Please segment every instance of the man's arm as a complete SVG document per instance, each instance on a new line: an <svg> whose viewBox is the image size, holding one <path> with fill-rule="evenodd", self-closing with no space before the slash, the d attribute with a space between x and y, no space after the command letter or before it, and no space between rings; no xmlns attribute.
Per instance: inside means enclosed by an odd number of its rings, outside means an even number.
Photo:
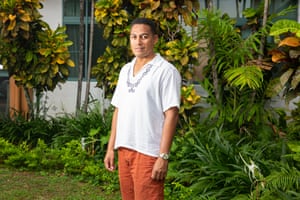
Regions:
<svg viewBox="0 0 300 200"><path fill-rule="evenodd" d="M173 138L175 133L178 120L179 116L178 112L179 112L177 107L173 107L164 112L165 117L165 121L164 122L162 136L160 146L160 153L169 153L171 148ZM152 175L151 177L155 180L162 180L166 177L168 166L168 160L165 160L159 157L155 163L152 171Z"/></svg>
<svg viewBox="0 0 300 200"><path fill-rule="evenodd" d="M110 138L108 143L107 150L104 160L104 164L106 169L110 171L111 171L115 170L114 153L114 148L116 136L116 128L118 113L118 108L115 108L112 119L111 131Z"/></svg>

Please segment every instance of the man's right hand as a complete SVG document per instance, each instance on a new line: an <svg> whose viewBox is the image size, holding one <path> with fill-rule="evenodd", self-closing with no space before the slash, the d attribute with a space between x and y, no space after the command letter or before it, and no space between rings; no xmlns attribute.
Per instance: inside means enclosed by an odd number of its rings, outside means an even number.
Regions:
<svg viewBox="0 0 300 200"><path fill-rule="evenodd" d="M114 159L114 151L112 150L109 151L108 150L105 156L104 163L106 169L110 171L114 171L115 170Z"/></svg>

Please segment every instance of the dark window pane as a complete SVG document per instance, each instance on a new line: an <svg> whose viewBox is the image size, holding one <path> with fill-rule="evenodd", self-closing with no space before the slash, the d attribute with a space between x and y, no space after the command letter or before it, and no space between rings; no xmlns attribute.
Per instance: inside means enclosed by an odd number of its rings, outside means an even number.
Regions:
<svg viewBox="0 0 300 200"><path fill-rule="evenodd" d="M95 24L93 42L93 47L92 62L92 66L95 65L96 65L97 59L99 56L103 54L108 43L107 41L103 39L102 34L103 36L103 29L99 29L101 28Z"/></svg>
<svg viewBox="0 0 300 200"><path fill-rule="evenodd" d="M65 16L80 16L80 7L79 0L64 0L64 10L63 8L64 12L63 11L64 15Z"/></svg>
<svg viewBox="0 0 300 200"><path fill-rule="evenodd" d="M65 25L67 26L67 30L68 38L69 40L73 41L73 45L69 48L71 55L72 60L74 61L76 66L75 68L71 68L70 73L70 77L74 78L78 77L79 54L80 42L79 29L79 25ZM107 42L103 39L102 35L103 33L102 29L99 28L99 26L95 25L94 30L93 48L92 61L92 66L95 65L99 56L102 55L106 47ZM88 57L87 53L89 49L89 45L87 39L84 39L84 68L85 68L83 73L85 74L86 69L88 65ZM88 28L88 34L85 35L85 38L88 38L90 30Z"/></svg>
<svg viewBox="0 0 300 200"><path fill-rule="evenodd" d="M8 76L4 77L0 77L0 111L1 115L4 114L8 114L8 110L9 96L9 81Z"/></svg>
<svg viewBox="0 0 300 200"><path fill-rule="evenodd" d="M80 39L79 32L79 25L65 25L67 26L67 30L66 32L68 35L68 39L72 41L73 43L73 45L69 47L69 49L71 56L72 59L75 63L75 67L70 69L70 77L78 77L78 73L79 57L79 37Z"/></svg>

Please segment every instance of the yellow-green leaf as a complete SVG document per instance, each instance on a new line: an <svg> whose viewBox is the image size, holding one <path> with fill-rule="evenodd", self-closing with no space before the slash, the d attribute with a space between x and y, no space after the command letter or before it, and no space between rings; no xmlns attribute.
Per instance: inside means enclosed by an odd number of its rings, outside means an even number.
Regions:
<svg viewBox="0 0 300 200"><path fill-rule="evenodd" d="M20 28L25 31L29 31L30 29L30 27L28 23L21 22L19 25Z"/></svg>
<svg viewBox="0 0 300 200"><path fill-rule="evenodd" d="M71 67L75 67L75 63L72 61L74 60L68 59L66 63L67 63L67 65Z"/></svg>
<svg viewBox="0 0 300 200"><path fill-rule="evenodd" d="M30 61L31 63L32 57L33 59L33 55L32 51L28 51L26 54L25 59L27 60L25 61L29 63Z"/></svg>
<svg viewBox="0 0 300 200"><path fill-rule="evenodd" d="M20 16L20 19L24 22L31 22L31 18L29 14L24 14Z"/></svg>

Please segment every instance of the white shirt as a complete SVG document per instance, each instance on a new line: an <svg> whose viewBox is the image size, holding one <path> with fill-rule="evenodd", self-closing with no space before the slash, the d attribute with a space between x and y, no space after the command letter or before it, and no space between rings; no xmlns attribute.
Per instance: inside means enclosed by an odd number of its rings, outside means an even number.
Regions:
<svg viewBox="0 0 300 200"><path fill-rule="evenodd" d="M164 111L165 111L172 107L180 107L180 100L181 78L177 69L158 54L156 56L141 69L136 76L133 76L133 69L136 58L122 68L119 77L118 83L112 99L112 105L118 108L118 113L116 131L115 149L122 147L132 149L144 154L157 157L159 155L160 143L164 121Z"/></svg>

